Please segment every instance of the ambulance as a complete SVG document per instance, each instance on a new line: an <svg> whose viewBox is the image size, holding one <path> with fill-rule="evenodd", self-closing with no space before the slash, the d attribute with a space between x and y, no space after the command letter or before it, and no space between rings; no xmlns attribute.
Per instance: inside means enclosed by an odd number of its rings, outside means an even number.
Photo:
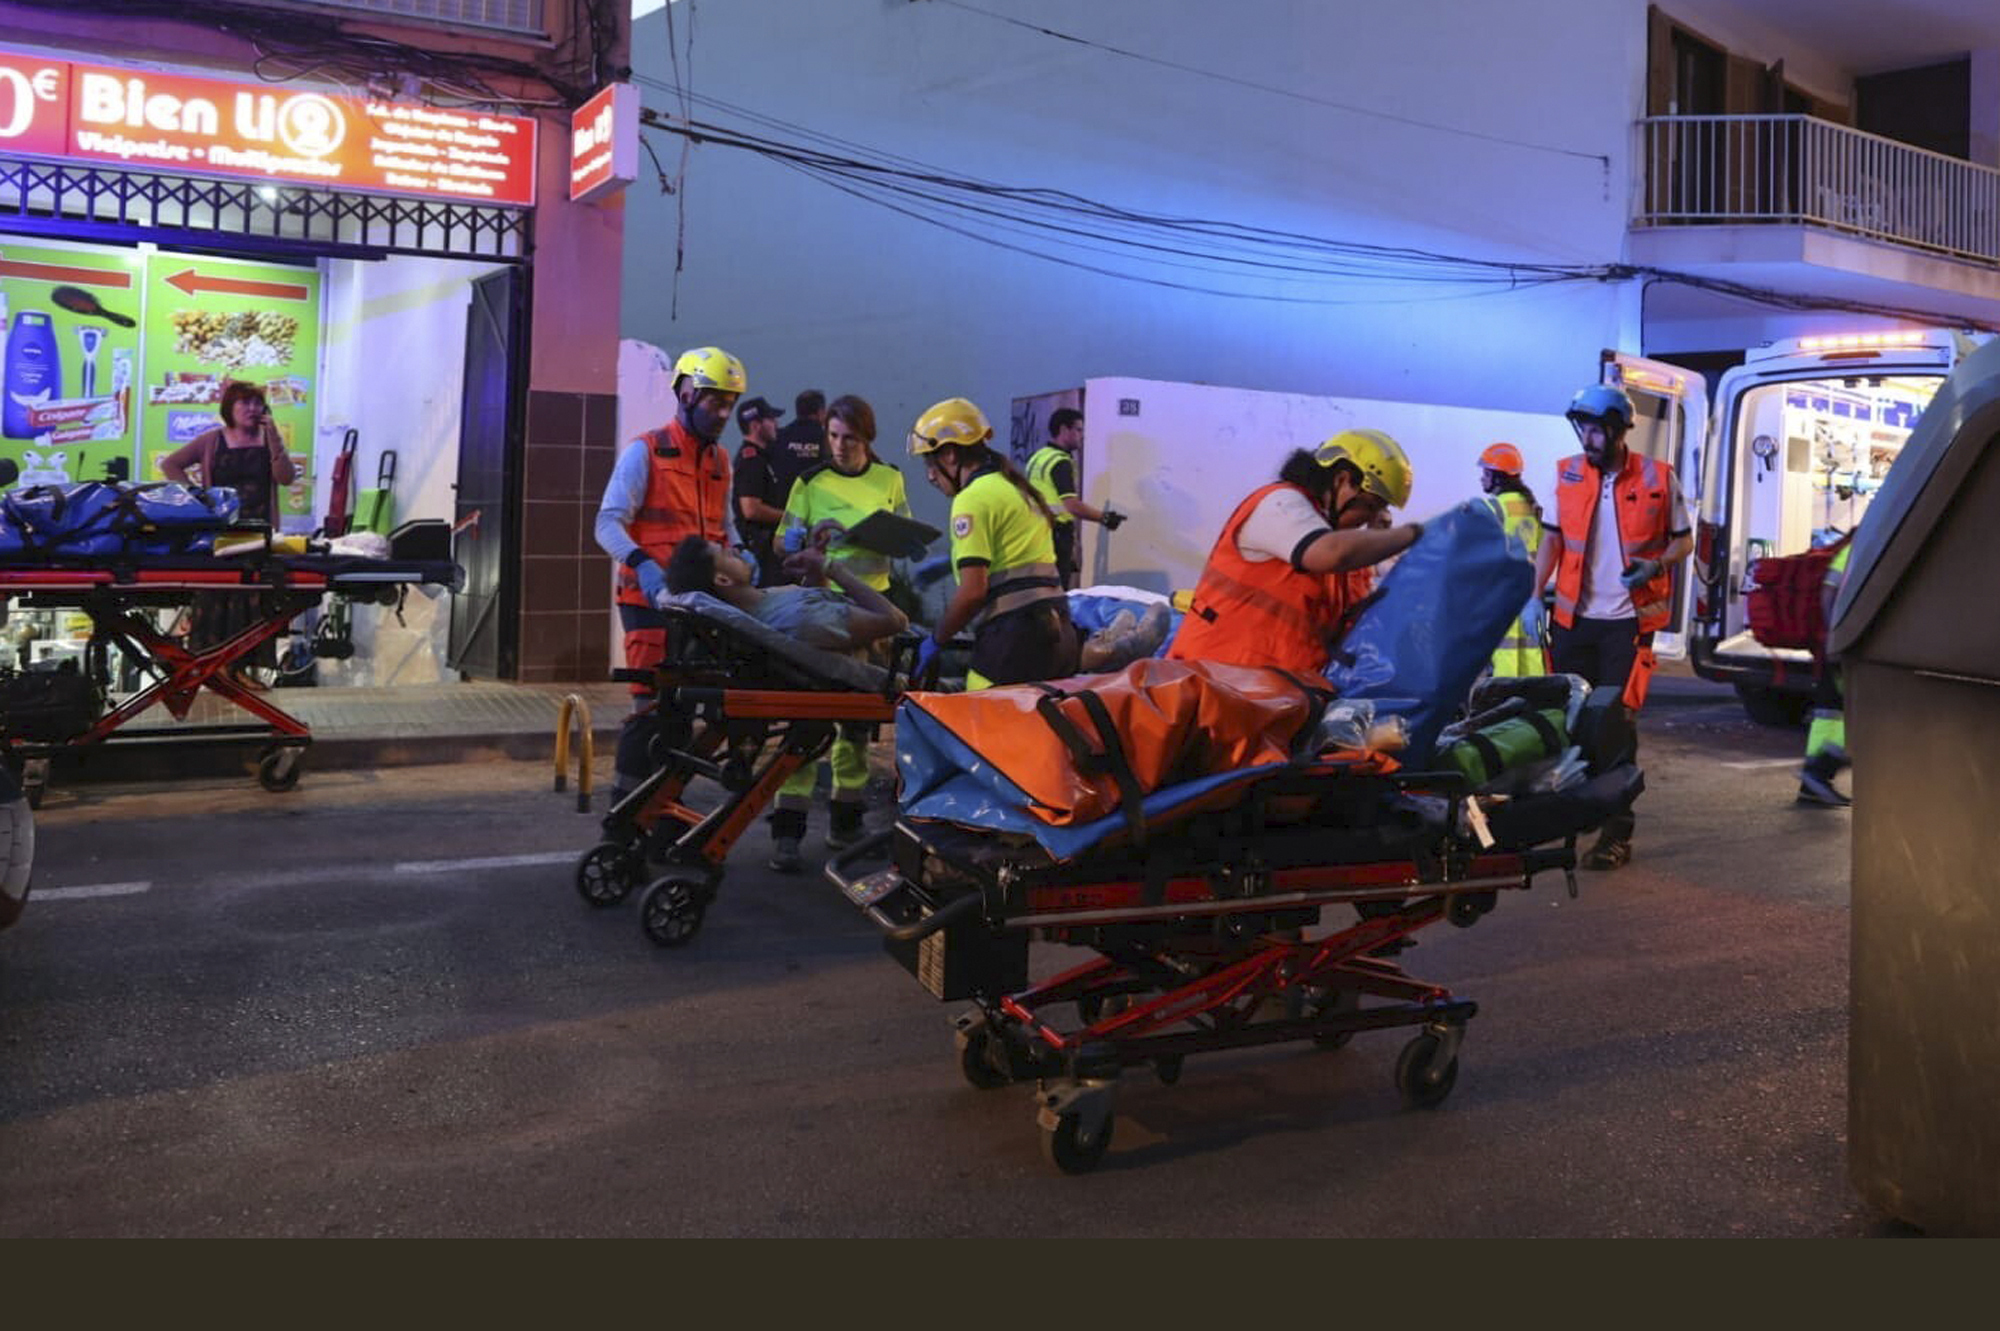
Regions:
<svg viewBox="0 0 2000 1331"><path fill-rule="evenodd" d="M1808 652L1765 648L1749 632L1745 606L1751 567L1761 557L1797 554L1855 529L1927 405L1957 361L1979 343L1948 328L1798 336L1748 351L1744 364L1721 375L1711 409L1703 375L1683 367L1611 351L1602 354L1602 379L1622 386L1634 402L1636 421L1629 443L1640 452L1675 465L1695 524L1695 555L1677 572L1670 627L1655 636L1655 650L1663 658L1686 659L1703 678L1732 683L1751 717L1766 724L1796 724L1808 713L1815 666Z"/></svg>

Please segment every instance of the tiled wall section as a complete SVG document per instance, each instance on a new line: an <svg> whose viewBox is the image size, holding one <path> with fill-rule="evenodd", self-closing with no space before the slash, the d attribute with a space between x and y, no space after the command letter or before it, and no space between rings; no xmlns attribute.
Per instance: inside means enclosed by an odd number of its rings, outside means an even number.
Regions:
<svg viewBox="0 0 2000 1331"><path fill-rule="evenodd" d="M519 602L521 609L521 678L527 681L601 681L609 678L610 564L593 539L592 526L617 449L615 395L530 391L525 455L523 553Z"/></svg>

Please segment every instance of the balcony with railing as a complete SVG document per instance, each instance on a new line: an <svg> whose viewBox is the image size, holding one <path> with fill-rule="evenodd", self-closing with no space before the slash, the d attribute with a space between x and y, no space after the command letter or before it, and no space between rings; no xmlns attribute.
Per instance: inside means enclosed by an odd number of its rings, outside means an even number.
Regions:
<svg viewBox="0 0 2000 1331"><path fill-rule="evenodd" d="M1639 122L1641 187L1634 227L1743 226L1785 224L1828 229L1984 265L2000 265L2000 171L1804 115L1658 116Z"/></svg>
<svg viewBox="0 0 2000 1331"><path fill-rule="evenodd" d="M373 17L387 20L410 19L429 24L539 37L547 32L545 8L547 0L280 0L278 7L344 11L353 17Z"/></svg>

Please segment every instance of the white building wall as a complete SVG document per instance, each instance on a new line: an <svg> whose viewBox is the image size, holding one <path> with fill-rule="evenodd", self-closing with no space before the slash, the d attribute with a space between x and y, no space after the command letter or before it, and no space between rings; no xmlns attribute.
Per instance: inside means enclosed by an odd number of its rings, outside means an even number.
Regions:
<svg viewBox="0 0 2000 1331"><path fill-rule="evenodd" d="M1622 258L1631 201L1633 125L1643 111L1648 20L1644 0L1415 0L1406 4L1248 0L1225 6L1194 0L986 0L983 7L1184 65L1296 93L1284 96L1072 44L928 0L737 0L705 8L679 70L696 91L774 119L762 132L792 142L832 135L972 178L1060 189L1154 213L1246 222L1342 240L1492 259L1596 265ZM1232 299L1119 280L991 246L894 213L752 153L712 145L693 148L683 186L670 198L644 179L630 192L623 334L669 349L719 343L745 359L752 391L787 409L799 388L860 393L874 404L892 458L917 412L946 395L973 397L1005 433L1010 399L1112 376L1555 415L1595 372L1601 348L1640 349L1640 294L1636 283L1583 283L1477 295L1374 284L1311 288L1271 282L1264 295L1312 295L1335 304ZM633 61L642 78L672 78L665 12L636 24ZM917 515L937 521L944 504L908 470ZM668 173L681 167L678 139L651 134ZM746 128L742 116L697 103L694 118ZM641 85L649 107L677 111L672 93ZM677 35L686 41L687 5L674 6ZM1033 235L1006 238L1034 250L1052 248Z"/></svg>

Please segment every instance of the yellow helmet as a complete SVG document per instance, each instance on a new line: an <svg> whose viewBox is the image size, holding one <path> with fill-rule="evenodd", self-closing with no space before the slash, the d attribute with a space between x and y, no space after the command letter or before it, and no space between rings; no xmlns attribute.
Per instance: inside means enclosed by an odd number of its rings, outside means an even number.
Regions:
<svg viewBox="0 0 2000 1331"><path fill-rule="evenodd" d="M1314 455L1320 465L1329 467L1344 461L1357 468L1361 476L1361 489L1381 499L1390 506L1400 508L1407 504L1413 484L1413 469L1405 451L1392 437L1380 431L1362 429L1345 431L1324 441Z"/></svg>
<svg viewBox="0 0 2000 1331"><path fill-rule="evenodd" d="M720 348L711 346L688 350L679 357L674 366L673 387L678 390L684 378L692 378L696 387L740 394L747 389L747 375L740 360Z"/></svg>
<svg viewBox="0 0 2000 1331"><path fill-rule="evenodd" d="M993 438L993 430L986 417L975 404L965 398L951 398L935 404L920 415L909 436L909 448L912 456L924 456L945 445L971 445L983 443Z"/></svg>

